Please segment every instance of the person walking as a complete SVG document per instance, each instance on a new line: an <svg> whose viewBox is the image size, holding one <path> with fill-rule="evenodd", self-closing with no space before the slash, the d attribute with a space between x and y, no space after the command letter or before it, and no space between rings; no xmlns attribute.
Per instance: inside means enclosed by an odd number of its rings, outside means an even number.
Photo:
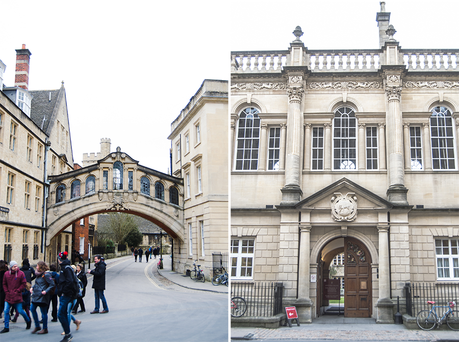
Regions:
<svg viewBox="0 0 459 342"><path fill-rule="evenodd" d="M67 311L68 315L68 318L69 326L71 321L76 325L76 330L79 330L79 327L81 323L81 321L76 319L73 315L73 309L71 308L75 308L79 295L75 296L72 301L68 303ZM75 265L71 265L72 270L76 275L77 269ZM66 335L65 331L60 335ZM70 325L69 328L70 330Z"/></svg>
<svg viewBox="0 0 459 342"><path fill-rule="evenodd" d="M150 250L148 249L146 249L145 254L147 264L149 259L150 254Z"/></svg>
<svg viewBox="0 0 459 342"><path fill-rule="evenodd" d="M51 291L54 289L55 285L50 273L45 271L49 270L48 269L47 263L40 261L37 264L37 269L35 273L36 277L35 283L30 290L32 303L30 308L35 325L35 327L31 334L48 334L48 312L49 304L51 297ZM39 306L41 313L43 328L42 330L40 326L40 321L38 317L37 310Z"/></svg>
<svg viewBox="0 0 459 342"><path fill-rule="evenodd" d="M26 323L26 329L30 329L31 325L31 320L24 311L22 307L22 292L26 285L26 279L24 273L19 269L16 261L10 261L10 270L4 273L3 279L2 283L5 294L4 323L4 329L0 333L5 333L9 332L10 310L11 307L14 307L19 314L23 317Z"/></svg>
<svg viewBox="0 0 459 342"><path fill-rule="evenodd" d="M137 248L135 248L134 251L135 262L137 262L138 252Z"/></svg>
<svg viewBox="0 0 459 342"><path fill-rule="evenodd" d="M58 254L58 261L60 265L61 269L59 276L58 290L57 293L59 297L59 303L58 318L64 331L64 337L60 342L67 342L71 341L73 337L70 331L69 312L72 308L72 304L77 295L75 292L73 284L74 277L72 268L70 266L70 262L68 259L68 253L69 252L65 251Z"/></svg>
<svg viewBox="0 0 459 342"><path fill-rule="evenodd" d="M6 271L8 271L8 267L6 262L4 260L0 260L0 310L0 318L2 318L4 308L5 298L5 292L3 288L3 278Z"/></svg>
<svg viewBox="0 0 459 342"><path fill-rule="evenodd" d="M141 247L139 247L138 252L139 258L139 262L142 262L142 259L143 251Z"/></svg>
<svg viewBox="0 0 459 342"><path fill-rule="evenodd" d="M55 286L52 290L50 296L51 300L50 304L52 305L52 322L56 322L58 321L57 314L58 310L57 303L58 305L57 287L59 283L59 273L57 273L57 267L55 263L54 263L50 265L50 269L48 272L50 273L51 277L54 282ZM48 309L49 311L49 307L48 305Z"/></svg>
<svg viewBox="0 0 459 342"><path fill-rule="evenodd" d="M95 303L95 309L89 314L104 313L108 313L109 311L108 307L107 302L104 295L105 285L106 265L99 254L94 257L95 267L93 270L88 270L87 273L89 274L93 274L93 283L92 288L94 289ZM100 306L100 301L102 301L103 311L99 311Z"/></svg>
<svg viewBox="0 0 459 342"><path fill-rule="evenodd" d="M29 258L25 258L22 263L22 267L20 269L24 274L26 278L26 287L23 291L22 293L23 301L23 308L29 318L31 318L30 311L30 304L31 294L30 290L32 282L35 278L36 278L34 268L30 267ZM13 319L11 319L12 322L16 322L19 315L20 314L16 311L15 315L14 315Z"/></svg>
<svg viewBox="0 0 459 342"><path fill-rule="evenodd" d="M79 263L76 267L77 278L82 282L83 286L82 297L78 296L76 304L73 309L72 313L76 315L78 307L80 307L80 311L78 312L85 312L85 306L83 298L84 298L86 290L87 282L87 277L85 273L83 271L83 265Z"/></svg>

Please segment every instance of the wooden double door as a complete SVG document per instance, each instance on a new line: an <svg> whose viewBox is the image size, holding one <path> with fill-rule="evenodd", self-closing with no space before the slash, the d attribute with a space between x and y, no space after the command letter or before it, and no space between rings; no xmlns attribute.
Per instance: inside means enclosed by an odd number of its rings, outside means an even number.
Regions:
<svg viewBox="0 0 459 342"><path fill-rule="evenodd" d="M371 289L372 284L371 275L371 260L367 248L358 240L348 237L344 239L344 283L345 317L371 317L372 302Z"/></svg>

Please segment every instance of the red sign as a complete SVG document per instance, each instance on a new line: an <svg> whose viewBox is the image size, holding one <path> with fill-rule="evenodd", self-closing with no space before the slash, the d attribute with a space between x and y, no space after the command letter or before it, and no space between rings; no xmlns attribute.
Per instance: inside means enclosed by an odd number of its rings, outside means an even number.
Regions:
<svg viewBox="0 0 459 342"><path fill-rule="evenodd" d="M286 309L287 319L297 319L298 317L296 309L296 307L287 307L286 306L285 311Z"/></svg>

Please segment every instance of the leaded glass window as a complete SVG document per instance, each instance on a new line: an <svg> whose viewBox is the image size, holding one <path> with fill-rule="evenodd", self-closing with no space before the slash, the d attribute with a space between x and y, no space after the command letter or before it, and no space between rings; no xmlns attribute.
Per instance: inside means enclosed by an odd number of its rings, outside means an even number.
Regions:
<svg viewBox="0 0 459 342"><path fill-rule="evenodd" d="M156 182L155 185L155 198L159 199L164 200L164 185L160 182Z"/></svg>
<svg viewBox="0 0 459 342"><path fill-rule="evenodd" d="M113 170L113 189L116 190L122 190L123 188L123 165L121 162L117 161L114 163Z"/></svg>
<svg viewBox="0 0 459 342"><path fill-rule="evenodd" d="M258 115L259 112L257 108L250 107L243 110L240 115L238 122L235 168L237 170L257 170L258 166L259 143L260 137L260 119Z"/></svg>
<svg viewBox="0 0 459 342"><path fill-rule="evenodd" d="M333 166L334 170L355 170L357 163L357 149L356 128L357 122L353 108L346 107L342 107L335 111L335 116L333 122Z"/></svg>
<svg viewBox="0 0 459 342"><path fill-rule="evenodd" d="M141 177L141 193L145 194L149 196L150 194L150 182L148 178L146 177Z"/></svg>
<svg viewBox="0 0 459 342"><path fill-rule="evenodd" d="M423 170L422 150L421 127L416 127L414 126L409 128L410 130L410 152L411 170Z"/></svg>
<svg viewBox="0 0 459 342"><path fill-rule="evenodd" d="M444 107L438 106L433 109L430 119L431 136L432 158L432 166L434 170L452 170L456 169L455 162L454 134L453 123L453 119L449 110Z"/></svg>

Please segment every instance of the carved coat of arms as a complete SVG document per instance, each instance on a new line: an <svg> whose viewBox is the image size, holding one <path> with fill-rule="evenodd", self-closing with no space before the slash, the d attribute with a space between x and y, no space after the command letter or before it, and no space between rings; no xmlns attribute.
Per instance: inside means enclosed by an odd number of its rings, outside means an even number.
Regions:
<svg viewBox="0 0 459 342"><path fill-rule="evenodd" d="M348 193L344 195L340 193L335 193L331 200L331 208L332 216L334 220L339 222L344 221L352 221L356 219L357 213L357 198L354 193Z"/></svg>

